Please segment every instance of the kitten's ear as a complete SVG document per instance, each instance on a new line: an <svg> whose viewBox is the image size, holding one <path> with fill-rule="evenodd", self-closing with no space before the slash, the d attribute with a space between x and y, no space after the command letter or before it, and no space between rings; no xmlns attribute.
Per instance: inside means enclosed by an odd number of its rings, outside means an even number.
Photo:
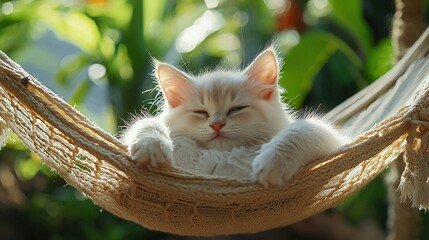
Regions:
<svg viewBox="0 0 429 240"><path fill-rule="evenodd" d="M250 81L254 84L256 83L256 87L261 87L259 92L262 96L266 100L270 99L273 93L277 88L278 77L279 73L279 64L277 56L275 50L272 48L268 48L268 49L259 54L251 64L246 68L245 73Z"/></svg>
<svg viewBox="0 0 429 240"><path fill-rule="evenodd" d="M194 87L188 76L184 73L176 68L168 64L160 62L155 60L155 74L164 95L164 96L171 107L174 108L182 104L185 98L190 94Z"/></svg>

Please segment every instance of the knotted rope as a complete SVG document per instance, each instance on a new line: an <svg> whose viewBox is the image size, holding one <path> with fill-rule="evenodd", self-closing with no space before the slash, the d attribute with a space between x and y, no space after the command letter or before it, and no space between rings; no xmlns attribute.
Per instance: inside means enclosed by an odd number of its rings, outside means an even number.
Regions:
<svg viewBox="0 0 429 240"><path fill-rule="evenodd" d="M414 114L411 129L407 138L407 145L405 154L401 154L395 162L391 164L391 169L386 181L388 187L389 199L388 220L387 224L389 231L387 238L389 240L398 240L417 239L419 234L418 228L420 219L418 210L411 206L427 205L428 197L428 193L420 188L424 185L421 181L427 174L427 168L423 159L429 139L427 138L428 134L425 121L426 117L420 106L419 114ZM396 10L393 21L392 42L395 52L395 59L397 63L404 56L407 51L418 38L424 30L424 23L423 19L425 6L425 1L421 0L396 0L395 3ZM413 202L406 201L406 198L411 198ZM426 194L426 200L421 198Z"/></svg>

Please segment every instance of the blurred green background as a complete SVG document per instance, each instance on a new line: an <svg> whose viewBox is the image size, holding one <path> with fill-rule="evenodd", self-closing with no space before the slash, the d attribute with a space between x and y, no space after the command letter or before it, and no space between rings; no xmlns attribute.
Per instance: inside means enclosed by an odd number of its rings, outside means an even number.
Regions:
<svg viewBox="0 0 429 240"><path fill-rule="evenodd" d="M229 67L244 67L265 47L273 41L277 43L280 54L284 59L280 83L286 90L287 102L297 110L326 112L388 71L393 66L393 53L389 34L394 10L393 0L257 0L253 1L235 0L153 0L19 0L15 1L0 1L0 49L22 65L25 69L107 131L115 134L131 116L144 110L154 112L154 98L151 56L194 73L221 65ZM7 146L0 151L0 239L187 239L145 229L133 223L121 220L96 206L80 193L69 186L23 146L19 139L12 137ZM386 232L387 203L384 181L380 176L369 185L334 209L291 226L255 235L242 235L219 239L326 239L345 239L337 236L348 236L347 239L383 239ZM429 239L429 217L422 213L423 218L421 234L422 239Z"/></svg>

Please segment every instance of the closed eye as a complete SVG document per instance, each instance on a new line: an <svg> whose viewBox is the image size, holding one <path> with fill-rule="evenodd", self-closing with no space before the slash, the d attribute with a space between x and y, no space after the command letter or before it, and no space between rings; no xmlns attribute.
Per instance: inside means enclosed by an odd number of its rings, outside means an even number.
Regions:
<svg viewBox="0 0 429 240"><path fill-rule="evenodd" d="M249 106L239 106L231 108L228 112L228 116L229 115L233 113L238 112L248 107Z"/></svg>
<svg viewBox="0 0 429 240"><path fill-rule="evenodd" d="M193 111L193 113L199 115L201 117L209 118L208 117L209 115L207 111L203 110L197 110Z"/></svg>

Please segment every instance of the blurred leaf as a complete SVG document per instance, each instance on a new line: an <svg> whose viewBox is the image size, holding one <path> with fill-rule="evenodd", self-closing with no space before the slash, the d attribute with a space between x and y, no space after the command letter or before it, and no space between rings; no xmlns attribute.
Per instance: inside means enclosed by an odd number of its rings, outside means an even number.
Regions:
<svg viewBox="0 0 429 240"><path fill-rule="evenodd" d="M47 11L40 15L41 19L45 21L50 26L54 29L55 33L57 34L66 40L74 44L80 48L88 53L96 53L97 48L100 41L100 34L98 30L97 26L93 20L84 14L75 10L61 11L56 11L51 8Z"/></svg>
<svg viewBox="0 0 429 240"><path fill-rule="evenodd" d="M18 160L16 164L16 168L17 172L23 179L28 180L33 178L40 169L41 165L40 161L36 161L35 159L29 158L30 159L26 159Z"/></svg>
<svg viewBox="0 0 429 240"><path fill-rule="evenodd" d="M166 3L166 0L159 0L155 1L144 1L143 4L143 12L144 32L145 37L148 33L150 25L154 23L154 22L158 22L161 21L162 14L164 11Z"/></svg>
<svg viewBox="0 0 429 240"><path fill-rule="evenodd" d="M101 6L97 4L90 5L86 5L85 12L89 16L95 20L100 29L103 27L107 26L110 28L121 29L125 26L128 25L129 21L132 11L132 7L128 4L127 5L127 0L116 0L114 1L110 1L106 4Z"/></svg>
<svg viewBox="0 0 429 240"><path fill-rule="evenodd" d="M84 102L85 99L88 93L92 87L93 85L92 81L88 78L84 78L80 83L77 88L73 93L68 102L79 105Z"/></svg>
<svg viewBox="0 0 429 240"><path fill-rule="evenodd" d="M62 86L65 86L70 78L89 65L91 58L86 54L80 54L69 57L56 74L56 82Z"/></svg>
<svg viewBox="0 0 429 240"><path fill-rule="evenodd" d="M363 1L359 0L351 0L347 1L341 0L329 0L333 10L333 17L337 19L339 23L343 25L346 29L350 31L354 38L358 39L357 43L361 45L362 50L367 54L372 45L372 35L368 26L363 16Z"/></svg>
<svg viewBox="0 0 429 240"><path fill-rule="evenodd" d="M370 81L374 81L380 77L393 67L394 63L394 54L392 44L390 38L386 38L382 40L369 52L367 60L365 63L365 71Z"/></svg>
<svg viewBox="0 0 429 240"><path fill-rule="evenodd" d="M100 53L103 59L107 59L109 60L113 59L115 52L115 43L111 38L104 36L103 36L100 42Z"/></svg>
<svg viewBox="0 0 429 240"><path fill-rule="evenodd" d="M324 32L309 32L302 36L299 44L292 48L288 52L285 57L285 62L282 71L285 75L281 78L280 83L286 90L285 95L290 102L292 106L300 107L311 89L315 77L322 67L326 64L328 60L335 52L339 50L351 61L358 67L362 65L361 61L356 55L342 40L331 34Z"/></svg>
<svg viewBox="0 0 429 240"><path fill-rule="evenodd" d="M10 20L6 19L1 21L0 22L0 29L2 30L0 33L0 49L9 55L20 49L25 46L28 41L30 34L30 25L28 22L16 20ZM23 28L26 31L18 31ZM13 41L10 40L13 39Z"/></svg>

